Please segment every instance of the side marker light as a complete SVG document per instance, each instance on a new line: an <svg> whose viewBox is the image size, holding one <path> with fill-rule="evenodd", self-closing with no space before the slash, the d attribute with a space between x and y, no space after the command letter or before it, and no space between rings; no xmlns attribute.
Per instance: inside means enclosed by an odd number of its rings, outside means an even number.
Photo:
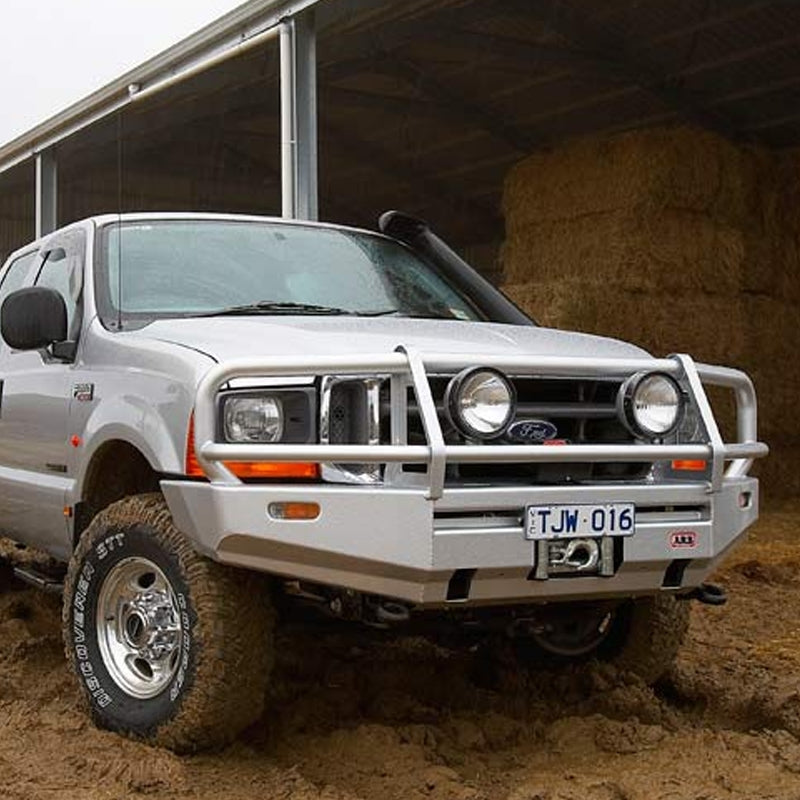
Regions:
<svg viewBox="0 0 800 800"><path fill-rule="evenodd" d="M276 520L304 520L308 521L317 519L320 515L321 510L319 504L311 502L278 502L269 504L268 509L268 513L270 517Z"/></svg>

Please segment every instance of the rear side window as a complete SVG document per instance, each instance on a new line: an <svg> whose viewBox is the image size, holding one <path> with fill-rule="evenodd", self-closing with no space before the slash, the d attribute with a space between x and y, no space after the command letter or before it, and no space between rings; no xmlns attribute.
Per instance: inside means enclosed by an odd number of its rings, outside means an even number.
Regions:
<svg viewBox="0 0 800 800"><path fill-rule="evenodd" d="M23 287L29 274L37 255L35 251L18 258L11 262L3 275L0 284L0 305L5 298L9 294Z"/></svg>

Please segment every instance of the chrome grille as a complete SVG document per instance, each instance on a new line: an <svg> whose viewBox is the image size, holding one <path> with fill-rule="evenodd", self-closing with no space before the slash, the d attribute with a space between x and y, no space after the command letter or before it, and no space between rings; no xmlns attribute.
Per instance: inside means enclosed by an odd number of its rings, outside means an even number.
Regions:
<svg viewBox="0 0 800 800"><path fill-rule="evenodd" d="M377 399L383 379L372 377L341 378L328 376L323 379L321 391L320 426L320 439L323 444L358 444L373 445L379 443L379 423L373 407L377 405ZM322 464L322 474L325 479L336 482L359 483L374 483L379 481L381 476L380 464Z"/></svg>

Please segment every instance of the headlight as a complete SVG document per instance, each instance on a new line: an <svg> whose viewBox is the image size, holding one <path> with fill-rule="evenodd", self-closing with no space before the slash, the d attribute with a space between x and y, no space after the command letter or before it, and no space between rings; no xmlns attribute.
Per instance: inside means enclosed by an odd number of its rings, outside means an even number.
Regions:
<svg viewBox="0 0 800 800"><path fill-rule="evenodd" d="M654 372L636 374L624 382L620 388L618 399L618 412L629 429L636 436L653 439L667 436L677 428L684 414L684 396L677 382L667 374Z"/></svg>
<svg viewBox="0 0 800 800"><path fill-rule="evenodd" d="M448 386L445 397L445 406L451 420L461 433L470 438L490 439L500 436L505 430L513 417L515 400L513 387L501 373L495 370L486 368L469 368L453 378Z"/></svg>
<svg viewBox="0 0 800 800"><path fill-rule="evenodd" d="M283 404L279 398L271 396L228 397L224 403L223 418L224 433L227 441L241 443L273 443L281 440L284 430L284 417Z"/></svg>

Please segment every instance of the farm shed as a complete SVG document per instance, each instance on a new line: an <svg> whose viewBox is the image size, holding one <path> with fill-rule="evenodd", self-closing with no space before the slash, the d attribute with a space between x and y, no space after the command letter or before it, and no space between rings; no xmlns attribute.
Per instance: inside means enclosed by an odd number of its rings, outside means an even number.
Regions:
<svg viewBox="0 0 800 800"><path fill-rule="evenodd" d="M371 225L379 212L393 206L425 217L541 322L631 338L658 353L687 350L700 358L743 366L754 375L761 400L763 435L776 452L763 468L772 494L800 492L800 430L793 410L800 394L800 189L800 5L752 0L546 0L253 0L0 149L0 256L55 226L100 211L193 209L269 213Z"/></svg>

